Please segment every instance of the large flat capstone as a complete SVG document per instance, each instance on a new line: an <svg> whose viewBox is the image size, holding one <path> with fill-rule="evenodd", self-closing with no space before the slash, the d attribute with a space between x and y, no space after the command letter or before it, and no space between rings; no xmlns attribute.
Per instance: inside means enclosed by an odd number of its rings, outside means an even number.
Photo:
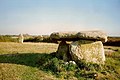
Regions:
<svg viewBox="0 0 120 80"><path fill-rule="evenodd" d="M73 61L74 59L75 62L79 62L78 63L82 61L83 60L86 62L88 62L100 64L104 64L105 60L105 57L103 45L101 41L91 42L93 41L76 41L70 44L70 53Z"/></svg>
<svg viewBox="0 0 120 80"><path fill-rule="evenodd" d="M91 40L96 41L96 40L104 42L108 41L107 40L107 36L104 32L100 31L83 31L79 32L55 32L50 35L50 38L53 40L61 40L59 41L63 40L67 41L71 41L82 40L80 39L85 40Z"/></svg>

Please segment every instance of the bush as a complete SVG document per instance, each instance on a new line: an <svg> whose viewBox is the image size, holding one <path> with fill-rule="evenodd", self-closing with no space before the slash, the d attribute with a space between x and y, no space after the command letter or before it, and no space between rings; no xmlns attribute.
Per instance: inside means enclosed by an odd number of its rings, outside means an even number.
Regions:
<svg viewBox="0 0 120 80"><path fill-rule="evenodd" d="M108 37L108 41L105 43L104 44L104 45L111 46L120 46L120 37Z"/></svg>
<svg viewBox="0 0 120 80"><path fill-rule="evenodd" d="M78 67L77 66L76 64L68 63L67 65L65 61L64 63L64 61L59 59L55 57L51 59L50 59L41 66L40 68L45 71L50 72L58 77L63 78L69 78L67 77L68 75L68 74L72 76L74 76L74 73Z"/></svg>
<svg viewBox="0 0 120 80"><path fill-rule="evenodd" d="M117 53L118 52L114 53L118 56L116 58L114 54L113 53L114 57L106 57L106 61L105 65L100 65L91 63L87 63L83 60L80 60L82 61L76 64L70 63L70 61L68 62L66 62L60 59L56 58L56 55L53 56L53 54L51 54L48 56L42 58L41 61L42 65L40 65L40 69L42 69L44 71L52 73L54 75L59 78L64 79L72 79L77 78L79 80L84 80L88 79L92 80L96 79L100 80L98 79L102 80L101 79L105 80L103 79L109 79L109 76L111 76L113 80L118 80L116 79L120 78L119 67L120 64L119 63L120 57L119 59L120 55L119 57L119 52ZM77 65L78 64L80 65Z"/></svg>
<svg viewBox="0 0 120 80"><path fill-rule="evenodd" d="M12 36L6 35L0 35L0 42L18 42L18 38L12 38Z"/></svg>

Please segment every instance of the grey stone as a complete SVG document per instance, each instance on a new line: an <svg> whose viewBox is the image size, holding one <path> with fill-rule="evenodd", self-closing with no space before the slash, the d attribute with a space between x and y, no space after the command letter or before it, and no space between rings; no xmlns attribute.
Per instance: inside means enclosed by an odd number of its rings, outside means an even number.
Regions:
<svg viewBox="0 0 120 80"><path fill-rule="evenodd" d="M72 64L76 65L75 61L69 61L70 64Z"/></svg>
<svg viewBox="0 0 120 80"><path fill-rule="evenodd" d="M83 60L86 62L88 62L100 64L104 64L105 60L105 57L103 45L101 41L91 42L86 41L88 42L83 41L85 42L81 41L76 41L70 44L70 52L72 59L73 60L78 63Z"/></svg>
<svg viewBox="0 0 120 80"><path fill-rule="evenodd" d="M64 60L65 61L69 61L71 58L71 56L69 52L69 44L66 43L66 41L61 41L58 47L57 54L55 55L59 58Z"/></svg>
<svg viewBox="0 0 120 80"><path fill-rule="evenodd" d="M107 36L104 32L100 31L81 31L83 32L78 32L77 37L78 35L78 38L82 39L95 40L93 39L99 40L103 42L107 42Z"/></svg>
<svg viewBox="0 0 120 80"><path fill-rule="evenodd" d="M23 43L23 39L24 40L23 34L19 34L19 43Z"/></svg>
<svg viewBox="0 0 120 80"><path fill-rule="evenodd" d="M106 42L107 40L107 36L104 32L100 31L82 31L80 32L55 32L50 35L50 38L53 40L58 40L62 41L60 40L70 41L83 40L90 40L94 41L98 40L99 41Z"/></svg>
<svg viewBox="0 0 120 80"><path fill-rule="evenodd" d="M67 40L71 41L77 38L77 33L79 32L55 32L51 34L50 37L51 39L56 40L63 40L67 41Z"/></svg>

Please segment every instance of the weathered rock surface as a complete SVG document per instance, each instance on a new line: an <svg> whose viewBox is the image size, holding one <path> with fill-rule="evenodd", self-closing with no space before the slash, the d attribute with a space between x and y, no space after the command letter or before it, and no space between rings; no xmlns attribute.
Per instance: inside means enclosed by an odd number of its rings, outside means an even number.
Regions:
<svg viewBox="0 0 120 80"><path fill-rule="evenodd" d="M96 41L96 40L104 42L108 41L107 40L107 36L104 32L100 31L82 31L80 32L55 32L50 35L50 38L53 40L61 40L70 41L83 40L92 40Z"/></svg>
<svg viewBox="0 0 120 80"><path fill-rule="evenodd" d="M50 37L51 39L56 40L63 40L68 41L66 40L73 41L71 40L77 39L77 33L79 32L55 32L51 34Z"/></svg>
<svg viewBox="0 0 120 80"><path fill-rule="evenodd" d="M77 37L78 35L78 38L82 39L95 40L93 39L99 40L103 42L107 42L107 36L104 32L100 31L81 31L83 32L78 32Z"/></svg>
<svg viewBox="0 0 120 80"><path fill-rule="evenodd" d="M92 42L88 42L87 40L87 42L83 41L76 41L70 44L70 52L72 59L73 60L78 63L83 60L86 62L90 62L100 64L104 64L105 58L104 50L103 45L101 41Z"/></svg>
<svg viewBox="0 0 120 80"><path fill-rule="evenodd" d="M65 60L63 61L67 61L71 60L71 56L69 52L69 43L68 45L65 41L61 41L58 47L57 54L55 55L59 58Z"/></svg>

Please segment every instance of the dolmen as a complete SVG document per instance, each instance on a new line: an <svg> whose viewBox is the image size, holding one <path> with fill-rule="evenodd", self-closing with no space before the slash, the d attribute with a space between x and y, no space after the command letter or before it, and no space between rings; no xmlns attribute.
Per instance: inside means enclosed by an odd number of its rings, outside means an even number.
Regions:
<svg viewBox="0 0 120 80"><path fill-rule="evenodd" d="M76 62L77 63L81 62L82 61L88 62L92 63L103 64L105 63L105 59L104 48L102 43L106 42L107 40L107 36L104 32L100 31L82 31L80 32L53 32L50 36L50 38L54 41L60 41L57 52L56 56L59 58L64 60L65 61L70 61L72 60ZM67 41L72 41L70 42Z"/></svg>

